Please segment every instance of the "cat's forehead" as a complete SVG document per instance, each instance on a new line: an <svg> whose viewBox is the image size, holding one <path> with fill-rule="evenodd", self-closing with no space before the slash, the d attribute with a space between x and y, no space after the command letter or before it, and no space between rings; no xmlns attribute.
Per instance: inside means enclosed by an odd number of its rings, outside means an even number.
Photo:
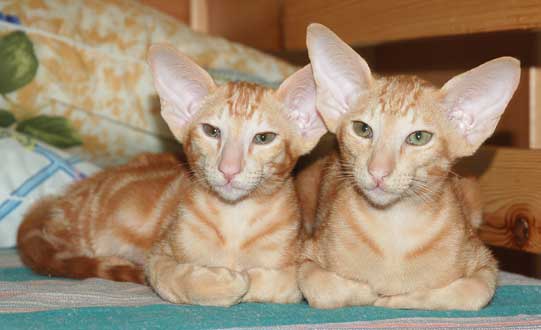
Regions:
<svg viewBox="0 0 541 330"><path fill-rule="evenodd" d="M391 115L406 116L422 113L426 114L431 111L430 107L426 105L431 104L436 94L436 88L431 84L415 76L402 75L383 77L376 79L373 92L374 100L377 104L378 112Z"/></svg>
<svg viewBox="0 0 541 330"><path fill-rule="evenodd" d="M220 87L222 91L223 103L224 111L227 111L228 115L232 117L238 117L246 119L249 119L253 117L255 113L261 112L263 109L262 105L266 96L272 93L271 89L253 83L245 82L230 82Z"/></svg>

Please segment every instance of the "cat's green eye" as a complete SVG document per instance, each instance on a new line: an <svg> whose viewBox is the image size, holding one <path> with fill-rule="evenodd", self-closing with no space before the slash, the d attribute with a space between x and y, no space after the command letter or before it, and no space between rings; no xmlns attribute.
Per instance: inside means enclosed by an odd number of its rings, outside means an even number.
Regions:
<svg viewBox="0 0 541 330"><path fill-rule="evenodd" d="M259 133L254 136L253 141L256 144L263 145L271 143L276 137L277 134L275 133L269 132L265 132L263 133Z"/></svg>
<svg viewBox="0 0 541 330"><path fill-rule="evenodd" d="M406 142L411 145L418 146L422 146L427 144L431 139L433 135L432 133L425 131L416 131L412 133L406 138Z"/></svg>
<svg viewBox="0 0 541 330"><path fill-rule="evenodd" d="M202 124L202 128L205 134L210 137L214 138L218 138L221 136L221 132L220 129L214 126L204 123L206 124Z"/></svg>
<svg viewBox="0 0 541 330"><path fill-rule="evenodd" d="M369 125L361 121L353 121L353 129L356 135L357 135L364 138L372 138L373 134L372 129Z"/></svg>

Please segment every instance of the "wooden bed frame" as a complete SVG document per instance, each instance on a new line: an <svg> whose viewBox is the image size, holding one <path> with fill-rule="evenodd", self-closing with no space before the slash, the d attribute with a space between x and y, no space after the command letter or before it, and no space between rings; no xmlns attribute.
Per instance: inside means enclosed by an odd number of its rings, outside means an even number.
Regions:
<svg viewBox="0 0 541 330"><path fill-rule="evenodd" d="M497 147L485 147L474 156L457 165L461 173L479 176L484 196L485 223L480 230L482 239L491 245L541 254L541 150L535 150L541 147L541 33L537 32L541 27L541 0L508 1L504 0L457 0L450 2L443 0L414 1L410 0L308 0L140 0L182 20L196 30L228 38L274 54L301 64L306 63L305 38L306 27L311 21L327 25L346 41L356 47L375 68L375 72L392 73L416 73L440 85L453 75L498 56L511 55L522 59L523 72L520 87L501 122L492 141Z"/></svg>

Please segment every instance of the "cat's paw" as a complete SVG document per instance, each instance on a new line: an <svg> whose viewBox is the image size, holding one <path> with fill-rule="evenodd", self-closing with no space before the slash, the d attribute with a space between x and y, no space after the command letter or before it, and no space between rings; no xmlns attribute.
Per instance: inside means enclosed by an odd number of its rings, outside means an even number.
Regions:
<svg viewBox="0 0 541 330"><path fill-rule="evenodd" d="M302 301L302 294L297 284L296 283L293 285L289 286L289 288L281 290L277 293L272 298L268 300L268 302L282 304L291 304L298 303Z"/></svg>
<svg viewBox="0 0 541 330"><path fill-rule="evenodd" d="M343 278L337 275L333 274L331 281L305 281L300 283L300 287L303 294L309 305L315 308L326 309L331 309L349 306L355 306L370 305L376 300L377 296L370 286L364 283L359 282Z"/></svg>
<svg viewBox="0 0 541 330"><path fill-rule="evenodd" d="M275 269L253 268L246 271L250 278L250 288L247 294L244 296L243 301L248 302L262 302L284 304L299 303L302 299L302 294L297 284L295 268L287 269Z"/></svg>
<svg viewBox="0 0 541 330"><path fill-rule="evenodd" d="M439 310L461 310L476 311L486 306L492 297L493 291L483 282L477 279L463 278L452 283L448 286L436 289L415 291L400 295L380 297L374 303L375 306L401 309L416 309Z"/></svg>
<svg viewBox="0 0 541 330"><path fill-rule="evenodd" d="M192 273L192 286L190 290L189 299L192 304L229 307L240 302L243 296L247 293L250 286L250 279L246 273L237 272L224 267L202 267Z"/></svg>

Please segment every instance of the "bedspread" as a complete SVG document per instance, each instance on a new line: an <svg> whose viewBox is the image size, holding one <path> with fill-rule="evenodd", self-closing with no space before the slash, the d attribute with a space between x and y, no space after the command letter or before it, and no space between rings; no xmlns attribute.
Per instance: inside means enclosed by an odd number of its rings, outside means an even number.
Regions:
<svg viewBox="0 0 541 330"><path fill-rule="evenodd" d="M74 280L37 276L22 265L14 249L0 250L0 328L7 329L129 329L255 329L360 329L508 329L541 329L541 281L513 274L502 272L495 297L489 306L479 312L397 310L375 307L351 307L332 310L319 310L311 308L305 303L289 305L244 303L228 308L175 305L164 302L148 287L130 283L120 283L100 279Z"/></svg>

